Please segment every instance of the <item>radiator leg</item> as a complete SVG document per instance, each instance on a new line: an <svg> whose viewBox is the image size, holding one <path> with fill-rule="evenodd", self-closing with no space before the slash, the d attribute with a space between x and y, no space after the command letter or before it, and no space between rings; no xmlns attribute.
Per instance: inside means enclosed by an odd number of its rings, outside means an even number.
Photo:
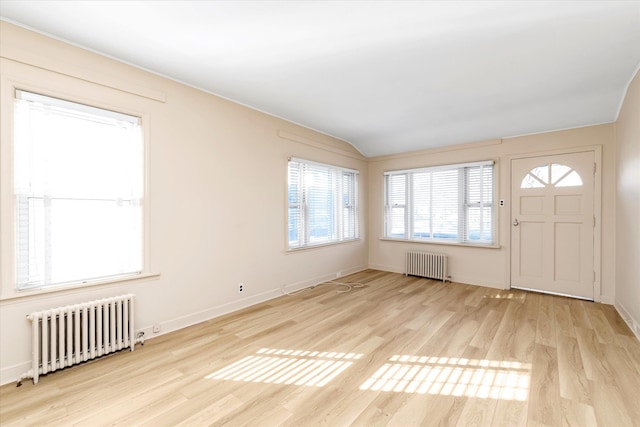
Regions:
<svg viewBox="0 0 640 427"><path fill-rule="evenodd" d="M38 380L39 371L40 363L40 347L39 336L40 320L40 316L35 316L37 317L31 319L32 321L32 367L31 371L27 373L33 380L34 384L37 384Z"/></svg>

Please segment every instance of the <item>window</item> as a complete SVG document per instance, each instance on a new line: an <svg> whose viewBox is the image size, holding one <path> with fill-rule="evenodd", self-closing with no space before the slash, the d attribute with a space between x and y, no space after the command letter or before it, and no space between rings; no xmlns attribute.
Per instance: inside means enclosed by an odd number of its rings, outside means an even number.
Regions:
<svg viewBox="0 0 640 427"><path fill-rule="evenodd" d="M539 166L532 169L523 179L521 183L521 188L544 188L550 185L557 187L574 187L583 185L582 179L578 173L570 167L562 164L553 163Z"/></svg>
<svg viewBox="0 0 640 427"><path fill-rule="evenodd" d="M386 238L407 240L480 244L495 244L493 192L494 184L493 161L396 171L385 172L385 230L384 234Z"/></svg>
<svg viewBox="0 0 640 427"><path fill-rule="evenodd" d="M358 171L293 158L288 161L288 248L293 249L357 239L359 235L358 230L358 204L357 185Z"/></svg>
<svg viewBox="0 0 640 427"><path fill-rule="evenodd" d="M14 121L14 152L15 258L17 288L22 290L48 287L62 284L79 283L105 278L141 273L143 269L143 232L144 148L139 118L119 113L18 90L16 94Z"/></svg>

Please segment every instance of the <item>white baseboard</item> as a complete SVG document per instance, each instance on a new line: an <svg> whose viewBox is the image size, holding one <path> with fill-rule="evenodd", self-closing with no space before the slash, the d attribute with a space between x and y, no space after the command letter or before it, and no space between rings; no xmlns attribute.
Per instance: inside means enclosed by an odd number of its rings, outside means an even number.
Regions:
<svg viewBox="0 0 640 427"><path fill-rule="evenodd" d="M283 285L280 289L276 289L197 312L169 320L159 323L160 329L159 333L153 333L153 325L144 326L136 329L136 333L144 332L144 339L148 340L184 328L228 314L232 312L246 308L256 304L270 300L284 295L284 291L291 292L309 287L331 280L336 280L336 278L362 271L367 269L367 265L363 265L339 271L340 275L336 272L311 279L291 284ZM0 385L16 382L21 376L31 368L31 361L26 361L0 370Z"/></svg>
<svg viewBox="0 0 640 427"><path fill-rule="evenodd" d="M285 292L291 292L309 287L344 276L365 270L367 266L356 266L339 272L340 276L336 272L307 280L291 284L285 284L281 288L272 290L194 313L183 316L160 323L161 333L153 333L153 329L152 324L136 331L145 333L145 339L149 339L206 321L270 300L285 295Z"/></svg>
<svg viewBox="0 0 640 427"><path fill-rule="evenodd" d="M283 293L285 292L289 293L320 284L327 281L335 280L339 281L341 277L342 277L359 272L366 270L369 266L363 265L340 271L338 276L338 272L330 274L320 276L306 280L294 283L288 284L283 285L282 289Z"/></svg>
<svg viewBox="0 0 640 427"><path fill-rule="evenodd" d="M16 382L20 377L31 369L31 361L27 361L9 367L3 368L0 372L0 385L10 384L8 383Z"/></svg>
<svg viewBox="0 0 640 427"><path fill-rule="evenodd" d="M633 317L620 301L616 300L614 306L620 315L630 328L638 340L640 340L640 323L639 319L634 319Z"/></svg>
<svg viewBox="0 0 640 427"><path fill-rule="evenodd" d="M495 282L482 280L478 280L477 277L472 278L468 278L456 276L453 276L452 279L453 282L471 285L487 287L497 289L509 289L509 286L502 283Z"/></svg>
<svg viewBox="0 0 640 427"><path fill-rule="evenodd" d="M481 286L499 289L507 289L503 283L492 282L490 281L478 280L477 277L471 278L467 278L456 276L452 277L453 282L466 284L478 286ZM399 269L395 267L377 264L370 264L368 268L383 271L403 274L405 273L404 269Z"/></svg>
<svg viewBox="0 0 640 427"><path fill-rule="evenodd" d="M399 269L392 266L388 266L379 264L369 264L368 268L370 269L388 272L404 274L405 273L404 269Z"/></svg>
<svg viewBox="0 0 640 427"><path fill-rule="evenodd" d="M600 301L597 301L603 304L611 305L615 305L615 297L610 296L606 295L601 295L600 297Z"/></svg>

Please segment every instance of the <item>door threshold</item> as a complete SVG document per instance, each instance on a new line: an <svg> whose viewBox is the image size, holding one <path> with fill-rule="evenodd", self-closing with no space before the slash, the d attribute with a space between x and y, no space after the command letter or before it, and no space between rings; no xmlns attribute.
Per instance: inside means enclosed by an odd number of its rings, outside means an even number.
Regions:
<svg viewBox="0 0 640 427"><path fill-rule="evenodd" d="M595 302L594 298L589 298L581 296L574 295L554 292L536 289L516 286L511 285L511 289L516 289L520 290L533 292L553 295L558 296L566 297L583 300L594 302Z"/></svg>

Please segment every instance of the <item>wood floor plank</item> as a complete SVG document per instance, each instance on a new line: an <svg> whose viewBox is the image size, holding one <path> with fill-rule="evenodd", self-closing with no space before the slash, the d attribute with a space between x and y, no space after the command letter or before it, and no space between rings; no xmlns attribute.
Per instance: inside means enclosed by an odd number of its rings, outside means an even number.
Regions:
<svg viewBox="0 0 640 427"><path fill-rule="evenodd" d="M528 424L539 426L557 426L561 424L561 414L558 402L560 402L560 394L558 368L557 354L554 348L542 345L535 345L531 373L530 403L528 409Z"/></svg>
<svg viewBox="0 0 640 427"><path fill-rule="evenodd" d="M431 425L454 426L637 426L640 413L637 397L640 387L640 344L613 307L561 297L435 281L368 269L340 280L364 284L361 288L338 285L324 285L252 306L148 341L133 352L120 352L101 359L42 376L38 385L26 382L20 389L11 384L0 387L0 424L8 426L127 425L168 426L180 425L281 426L412 426Z"/></svg>
<svg viewBox="0 0 640 427"><path fill-rule="evenodd" d="M553 299L554 312L555 324L557 335L562 334L571 337L576 337L574 325L572 319L570 308L567 302L568 298L563 297Z"/></svg>
<svg viewBox="0 0 640 427"><path fill-rule="evenodd" d="M494 413L494 417L492 421L492 425L498 427L526 426L529 401L505 400L498 400L496 404L496 408Z"/></svg>
<svg viewBox="0 0 640 427"><path fill-rule="evenodd" d="M587 314L585 307L586 302L582 300L572 299L568 298L567 302L569 306L571 317L574 327L579 327L585 329L593 329L591 322Z"/></svg>
<svg viewBox="0 0 640 427"><path fill-rule="evenodd" d="M615 341L616 345L622 348L626 351L630 358L634 363L637 372L640 372L640 342L633 336L616 334Z"/></svg>
<svg viewBox="0 0 640 427"><path fill-rule="evenodd" d="M603 346L603 353L609 362L614 377L616 386L620 391L621 396L627 412L632 419L637 420L640 424L640 372L637 371L634 363L624 349L619 347L610 345L611 346Z"/></svg>
<svg viewBox="0 0 640 427"><path fill-rule="evenodd" d="M596 308L594 303L585 303L586 307L588 307L586 311L597 337L599 342L603 344L610 344L614 342L615 333L608 320L602 311Z"/></svg>
<svg viewBox="0 0 640 427"><path fill-rule="evenodd" d="M501 312L492 309L489 310L469 344L472 346L486 350L488 350L494 339L503 316Z"/></svg>
<svg viewBox="0 0 640 427"><path fill-rule="evenodd" d="M559 373L559 380L560 396L571 401L581 403L588 405L592 404L588 381L584 368L578 342L575 338L560 336L557 342L557 349Z"/></svg>
<svg viewBox="0 0 640 427"><path fill-rule="evenodd" d="M617 386L604 383L599 383L595 381L590 381L590 388L593 399L596 418L599 426L638 426L637 419L634 421L629 414L625 405L620 391Z"/></svg>
<svg viewBox="0 0 640 427"><path fill-rule="evenodd" d="M590 380L602 383L611 384L615 384L614 374L609 361L606 358L602 346L597 339L595 332L591 329L586 329L579 327L576 330L577 339L586 376Z"/></svg>
<svg viewBox="0 0 640 427"><path fill-rule="evenodd" d="M461 414L456 424L457 427L465 427L469 426L484 427L492 427L494 424L494 413L495 413L498 400L496 399L474 398L469 398L465 404Z"/></svg>
<svg viewBox="0 0 640 427"><path fill-rule="evenodd" d="M552 347L556 347L556 340L554 304L540 304L537 318L536 329L536 336L535 341L536 343Z"/></svg>
<svg viewBox="0 0 640 427"><path fill-rule="evenodd" d="M598 425L593 406L580 403L568 399L562 398L560 403L562 418L562 426L596 427Z"/></svg>
<svg viewBox="0 0 640 427"><path fill-rule="evenodd" d="M604 314L610 326L616 334L627 335L625 336L634 337L633 333L627 324L617 312L614 306L610 305L602 304L595 304L593 305Z"/></svg>

